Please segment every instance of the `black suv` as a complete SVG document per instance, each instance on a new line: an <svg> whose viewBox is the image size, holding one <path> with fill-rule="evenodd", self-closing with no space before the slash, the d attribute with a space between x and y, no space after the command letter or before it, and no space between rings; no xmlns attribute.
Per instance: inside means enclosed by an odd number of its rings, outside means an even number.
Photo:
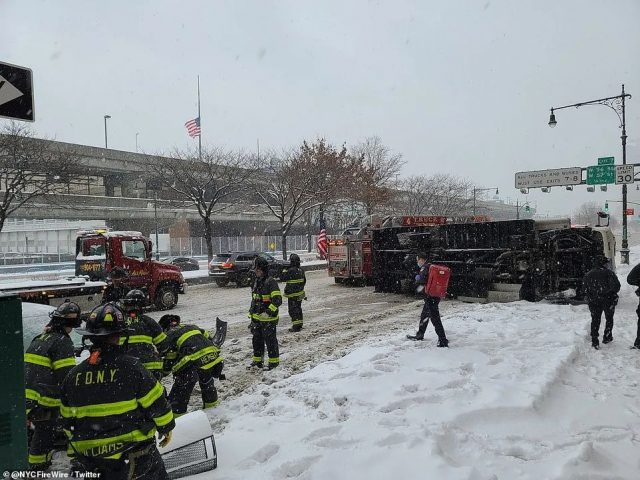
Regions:
<svg viewBox="0 0 640 480"><path fill-rule="evenodd" d="M253 281L254 275L252 271L254 260L259 256L265 259L269 264L269 275L276 279L279 279L282 271L291 265L288 261L279 260L268 254L264 253L248 251L250 252L232 252L216 255L209 264L209 276L215 278L216 284L220 287L227 286L230 282L234 282L240 287L250 286Z"/></svg>

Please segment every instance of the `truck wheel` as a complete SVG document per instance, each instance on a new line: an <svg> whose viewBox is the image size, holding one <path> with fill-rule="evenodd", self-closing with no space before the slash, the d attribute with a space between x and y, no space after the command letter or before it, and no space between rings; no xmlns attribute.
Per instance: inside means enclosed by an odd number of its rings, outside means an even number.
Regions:
<svg viewBox="0 0 640 480"><path fill-rule="evenodd" d="M218 279L214 281L218 287L224 287L228 285L229 281L230 280L224 279Z"/></svg>
<svg viewBox="0 0 640 480"><path fill-rule="evenodd" d="M175 288L168 286L164 286L159 289L156 295L156 299L155 303L156 307L160 310L168 310L174 308L178 301L178 294Z"/></svg>

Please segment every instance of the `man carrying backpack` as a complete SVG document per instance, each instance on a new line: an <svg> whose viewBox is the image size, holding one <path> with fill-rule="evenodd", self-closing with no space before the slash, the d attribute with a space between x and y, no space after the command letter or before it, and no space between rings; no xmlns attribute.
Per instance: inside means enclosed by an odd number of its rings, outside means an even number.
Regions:
<svg viewBox="0 0 640 480"><path fill-rule="evenodd" d="M640 264L637 264L630 272L627 277L627 283L636 287L640 287L640 269ZM637 308L636 312L638 316L638 320L637 333L635 341L632 348L636 349L640 349L640 303ZM640 296L640 288L636 290L636 295Z"/></svg>
<svg viewBox="0 0 640 480"><path fill-rule="evenodd" d="M603 344L610 343L613 339L612 335L615 307L618 300L618 293L620 289L620 283L615 273L607 268L608 259L603 256L599 256L594 259L594 267L585 276L583 280L583 288L588 304L592 319L591 324L591 335L593 348L599 349L599 331L602 313L604 312L606 321L603 338Z"/></svg>
<svg viewBox="0 0 640 480"><path fill-rule="evenodd" d="M437 347L448 347L448 341L440 318L439 307L440 298L428 295L425 288L429 275L430 264L427 263L427 257L426 253L420 252L417 256L417 263L420 270L415 279L416 290L424 295L424 306L420 318L418 330L415 335L407 335L407 338L413 340L423 340L430 318L432 322L439 340L438 339Z"/></svg>

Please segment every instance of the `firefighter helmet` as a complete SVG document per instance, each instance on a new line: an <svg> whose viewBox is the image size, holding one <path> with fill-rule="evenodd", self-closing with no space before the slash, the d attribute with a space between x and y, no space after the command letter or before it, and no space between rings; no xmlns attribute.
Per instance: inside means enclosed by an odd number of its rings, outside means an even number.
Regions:
<svg viewBox="0 0 640 480"><path fill-rule="evenodd" d="M142 291L138 289L130 290L126 295L120 302L126 310L140 310L146 305L147 301L146 295Z"/></svg>
<svg viewBox="0 0 640 480"><path fill-rule="evenodd" d="M264 258L259 256L255 258L254 264L254 268L256 269L260 269L265 275L268 274L268 270L269 264L267 260Z"/></svg>
<svg viewBox="0 0 640 480"><path fill-rule="evenodd" d="M54 311L50 312L51 324L64 325L62 326L76 328L81 326L81 308L74 302L67 301L59 305Z"/></svg>
<svg viewBox="0 0 640 480"><path fill-rule="evenodd" d="M292 267L300 267L301 263L300 257L295 253L292 253L289 258L290 263Z"/></svg>
<svg viewBox="0 0 640 480"><path fill-rule="evenodd" d="M112 279L123 279L127 277L128 277L128 271L121 267L114 267L111 271L109 277Z"/></svg>
<svg viewBox="0 0 640 480"><path fill-rule="evenodd" d="M117 307L115 303L109 303L99 306L93 309L86 321L84 329L76 329L77 333L85 336L92 337L109 336L107 335L128 333L132 331L126 325L122 311Z"/></svg>
<svg viewBox="0 0 640 480"><path fill-rule="evenodd" d="M166 314L162 316L158 322L162 329L166 331L170 326L172 322L178 323L179 324L181 320L179 315L172 314Z"/></svg>

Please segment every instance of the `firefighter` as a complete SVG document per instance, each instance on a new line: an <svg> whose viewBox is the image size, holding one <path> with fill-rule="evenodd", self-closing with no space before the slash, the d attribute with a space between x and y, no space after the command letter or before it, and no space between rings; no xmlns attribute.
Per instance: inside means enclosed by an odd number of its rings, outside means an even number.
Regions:
<svg viewBox="0 0 640 480"><path fill-rule="evenodd" d="M277 282L268 274L268 261L258 256L254 262L255 278L252 289L252 299L249 314L251 320L250 329L252 333L253 355L250 367L264 368L263 357L266 343L268 357L268 371L276 368L279 364L279 349L276 331L278 320L279 307L283 300Z"/></svg>
<svg viewBox="0 0 640 480"><path fill-rule="evenodd" d="M424 305L421 314L418 330L415 335L407 335L407 339L418 340L423 340L430 318L435 330L438 337L437 347L448 347L448 341L441 320L439 309L440 298L436 297L430 297L424 289L428 279L430 264L427 263L427 254L420 252L416 258L417 264L420 270L415 279L415 283L417 291L422 293L424 297Z"/></svg>
<svg viewBox="0 0 640 480"><path fill-rule="evenodd" d="M290 267L281 274L280 279L286 282L284 297L288 299L288 311L293 325L287 330L293 332L297 332L301 330L303 326L302 300L306 298L304 288L306 284L306 277L304 272L300 266L301 262L298 254L292 253L289 259L290 263Z"/></svg>
<svg viewBox="0 0 640 480"><path fill-rule="evenodd" d="M159 323L168 337L161 351L165 358L164 370L166 374L173 373L174 381L169 397L169 401L176 418L186 413L189 400L195 385L198 381L201 391L204 409L215 407L219 404L217 391L214 382L214 378L220 378L223 367L223 358L220 354L220 350L209 338L209 332L193 325L182 324L179 315L170 314L161 316Z"/></svg>
<svg viewBox="0 0 640 480"><path fill-rule="evenodd" d="M110 272L108 284L103 294L102 303L105 304L109 302L116 302L125 297L129 290L129 289L126 285L126 281L128 277L126 270L120 267L114 267Z"/></svg>
<svg viewBox="0 0 640 480"><path fill-rule="evenodd" d="M122 309L127 316L126 320L127 326L134 331L127 337L121 337L120 344L123 346L126 340L128 346L127 354L139 358L144 367L148 370L160 381L163 376L163 363L156 350L160 351L163 350L167 337L162 328L154 319L142 313L147 301L145 294L139 289L129 291L121 301Z"/></svg>
<svg viewBox="0 0 640 480"><path fill-rule="evenodd" d="M593 348L599 349L599 331L603 310L606 320L603 338L603 344L609 343L613 340L612 331L614 324L614 317L615 309L618 299L618 293L621 286L617 277L614 272L607 268L608 259L601 254L594 259L594 267L583 277L583 288L588 304L592 319L591 324L591 336Z"/></svg>
<svg viewBox="0 0 640 480"><path fill-rule="evenodd" d="M60 388L64 379L70 370L76 365L73 344L69 334L74 327L79 327L81 323L80 316L81 311L77 303L65 302L49 315L51 319L44 332L33 339L24 356L25 368L25 388L27 418L33 433L29 447L28 461L32 470L44 470L50 466L56 438L56 428L59 422Z"/></svg>
<svg viewBox="0 0 640 480"><path fill-rule="evenodd" d="M627 277L627 283L636 287L640 287L640 264L637 264L630 272ZM637 329L637 333L635 341L632 348L636 349L640 349L640 302L636 310L638 318ZM640 297L640 288L636 288L635 294Z"/></svg>
<svg viewBox="0 0 640 480"><path fill-rule="evenodd" d="M171 441L171 432L175 426L174 417L162 386L138 359L126 354L126 348L120 345L120 338L130 333L122 313L113 302L95 308L86 320L85 328L76 330L91 341L90 357L71 370L62 385L61 404L61 413L65 430L69 438L68 454L72 459L72 471L81 470L100 474L102 478L115 479L169 479L156 445L155 434L160 436L160 446L165 446Z"/></svg>

